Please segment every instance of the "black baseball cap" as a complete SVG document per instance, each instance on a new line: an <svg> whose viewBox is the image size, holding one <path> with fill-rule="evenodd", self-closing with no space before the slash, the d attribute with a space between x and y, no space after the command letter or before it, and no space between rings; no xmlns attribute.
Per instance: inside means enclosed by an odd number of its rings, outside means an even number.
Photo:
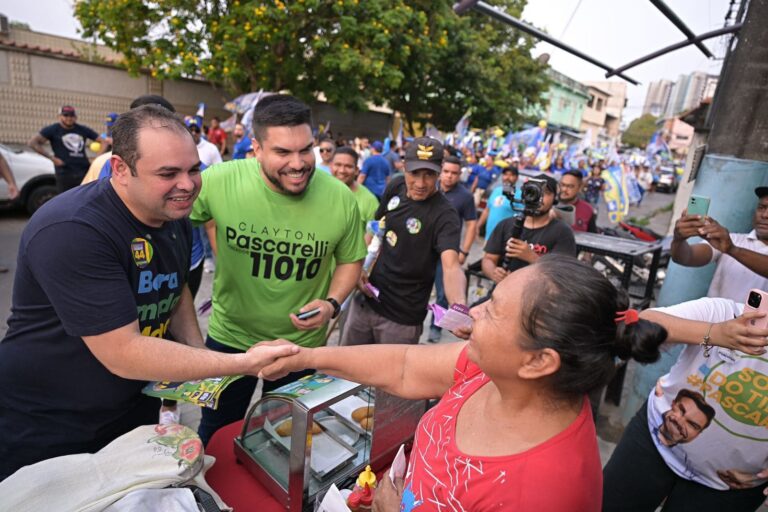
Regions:
<svg viewBox="0 0 768 512"><path fill-rule="evenodd" d="M554 194L557 194L557 181L552 177L546 174L541 173L537 175L532 177L532 178L545 181L546 188Z"/></svg>
<svg viewBox="0 0 768 512"><path fill-rule="evenodd" d="M436 139L429 137L417 137L409 145L406 151L404 161L406 172L414 172L421 169L427 169L440 174L442 167L444 151L443 144Z"/></svg>
<svg viewBox="0 0 768 512"><path fill-rule="evenodd" d="M763 198L764 196L768 196L768 186L761 186L763 187L759 187L755 188L755 194L756 194L758 198Z"/></svg>
<svg viewBox="0 0 768 512"><path fill-rule="evenodd" d="M60 108L59 115L68 116L76 116L76 112L74 107L69 105L65 105Z"/></svg>

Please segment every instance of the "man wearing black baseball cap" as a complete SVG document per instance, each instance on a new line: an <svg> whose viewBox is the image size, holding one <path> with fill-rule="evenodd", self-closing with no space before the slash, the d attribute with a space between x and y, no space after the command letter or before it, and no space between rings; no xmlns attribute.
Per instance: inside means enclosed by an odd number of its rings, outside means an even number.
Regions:
<svg viewBox="0 0 768 512"><path fill-rule="evenodd" d="M69 105L63 105L59 111L59 122L45 127L30 140L29 145L33 150L53 161L55 168L55 174L58 191L63 192L80 184L88 170L90 164L86 154L86 143L88 139L102 143L102 139L95 131L88 127L77 123L77 118L75 108ZM43 146L49 141L54 155L49 155Z"/></svg>
<svg viewBox="0 0 768 512"><path fill-rule="evenodd" d="M545 174L539 174L533 178L542 185L541 203L532 216L526 216L523 229L518 239L513 237L514 217L507 218L497 224L486 243L484 256L481 262L483 273L497 284L510 273L534 262L542 255L554 253L576 256L577 252L574 235L570 227L563 222L551 216L550 211L555 202L557 190L557 180Z"/></svg>
<svg viewBox="0 0 768 512"><path fill-rule="evenodd" d="M753 230L748 233L731 233L714 219L697 215L687 215L686 211L675 224L673 240L671 246L672 260L681 265L695 267L703 266L713 262L717 263L716 269L706 296L728 298L738 302L743 302L749 290L755 288L768 291L768 186L760 186L755 189L758 202L753 215ZM686 239L698 235L706 241L690 245Z"/></svg>
<svg viewBox="0 0 768 512"><path fill-rule="evenodd" d="M437 183L443 160L443 145L436 139L421 137L414 140L406 150L404 176L395 178L388 184L375 218L385 221L384 235L378 258L369 276L363 271L359 288L363 292L353 300L341 339L341 345L355 345L381 343L417 344L421 334L438 261L442 262L445 291L449 304L464 304L466 281L459 262L459 248L461 225L458 214L447 199L437 191ZM378 290L377 294L367 284Z"/></svg>

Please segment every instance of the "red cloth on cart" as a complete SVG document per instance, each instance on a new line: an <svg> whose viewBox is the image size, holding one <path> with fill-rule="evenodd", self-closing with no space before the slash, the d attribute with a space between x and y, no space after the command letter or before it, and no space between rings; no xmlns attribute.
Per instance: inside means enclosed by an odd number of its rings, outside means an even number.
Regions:
<svg viewBox="0 0 768 512"><path fill-rule="evenodd" d="M285 508L269 493L243 465L237 462L234 452L234 438L241 434L244 419L221 428L214 434L205 450L206 454L216 457L216 462L206 474L206 481L235 512L284 512Z"/></svg>

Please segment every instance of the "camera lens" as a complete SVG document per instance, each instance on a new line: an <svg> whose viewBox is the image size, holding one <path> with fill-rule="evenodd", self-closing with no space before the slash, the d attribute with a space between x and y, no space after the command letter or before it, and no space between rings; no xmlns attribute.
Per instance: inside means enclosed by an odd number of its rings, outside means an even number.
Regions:
<svg viewBox="0 0 768 512"><path fill-rule="evenodd" d="M523 189L523 201L530 204L534 203L538 203L540 201L541 195L540 189L534 185L526 184Z"/></svg>
<svg viewBox="0 0 768 512"><path fill-rule="evenodd" d="M750 292L748 299L748 305L754 308L758 308L760 306L762 297L760 293L754 292Z"/></svg>

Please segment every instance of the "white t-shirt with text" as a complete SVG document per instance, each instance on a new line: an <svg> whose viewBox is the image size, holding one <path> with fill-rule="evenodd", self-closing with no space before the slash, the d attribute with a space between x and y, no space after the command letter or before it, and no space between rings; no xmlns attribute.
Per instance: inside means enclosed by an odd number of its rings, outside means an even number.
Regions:
<svg viewBox="0 0 768 512"><path fill-rule="evenodd" d="M697 482L714 489L729 490L728 480L748 482L750 487L766 482L755 478L755 474L768 468L768 357L748 355L742 352L713 346L708 358L704 357L703 347L696 345L687 345L670 371L658 380L663 395L657 396L656 390L651 390L648 401L648 413L649 429L660 454L670 468L680 477ZM659 441L659 429L665 413L671 409L673 401L681 389L699 393L715 411L713 421L690 441L669 447ZM709 322L722 322L741 315L744 306L731 300L718 298L703 298L698 300L656 310L676 317Z"/></svg>

